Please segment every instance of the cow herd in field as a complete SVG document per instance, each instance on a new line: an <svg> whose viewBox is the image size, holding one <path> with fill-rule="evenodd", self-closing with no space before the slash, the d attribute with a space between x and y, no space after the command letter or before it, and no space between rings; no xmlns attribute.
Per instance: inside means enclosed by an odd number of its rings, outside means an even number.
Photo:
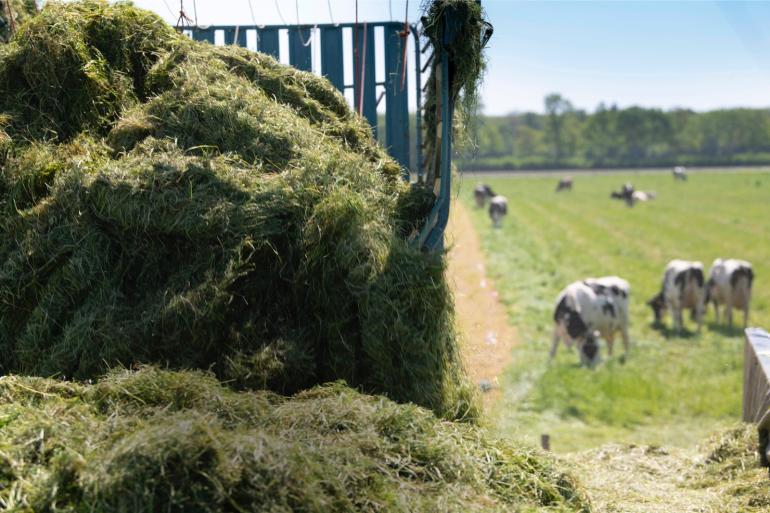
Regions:
<svg viewBox="0 0 770 513"><path fill-rule="evenodd" d="M749 308L754 275L751 263L743 260L717 258L705 278L703 265L700 261L671 260L664 269L660 291L646 303L652 309L654 326L662 327L665 314L670 313L673 331L681 333L684 325L683 312L689 312L700 333L707 307L713 305L716 323L720 324L720 306L727 325L732 329L734 309L742 311L744 328L748 325ZM620 332L623 343L622 363L628 356L630 343L629 334L629 303L631 290L629 282L616 276L589 278L569 284L558 295L553 316L554 328L550 357L555 357L560 341L568 347L577 347L581 365L594 367L600 361L599 338L606 342L608 356L612 356L615 335ZM480 209L489 202L489 214L496 228L507 212L507 199L498 195L487 185L478 185L474 191L475 203ZM648 201L655 198L654 193L642 193L648 196L642 200L630 184L625 184L619 194L631 207L637 201ZM559 181L556 191L572 190L574 180L567 176ZM674 180L687 181L685 168L676 167L673 171Z"/></svg>
<svg viewBox="0 0 770 513"><path fill-rule="evenodd" d="M474 197L477 208L484 208L488 203L488 211L494 227L500 227L502 220L507 214L507 198L494 192L490 186L485 184L478 184L474 190ZM652 201L657 197L655 191L637 191L631 183L624 183L619 191L611 191L610 198L624 201L628 206L633 207L636 203ZM559 180L555 192L568 191L573 190L574 180L570 175ZM686 181L687 177L686 168L678 166L673 168L672 173L675 180Z"/></svg>
<svg viewBox="0 0 770 513"><path fill-rule="evenodd" d="M713 262L707 278L704 278L703 263L696 261L673 260L665 267L660 291L646 303L653 311L654 326L661 327L665 313L669 312L672 319L673 330L679 334L684 330L683 312L689 311L700 333L704 316L709 305L713 306L716 322L720 323L720 307L722 307L726 324L732 328L734 308L743 312L743 327L748 326L748 320L754 274L751 264L745 260L719 258ZM606 341L608 355L612 357L614 337L620 331L625 349L621 362L628 356L630 342L628 333L630 286L627 281L616 276L598 278L589 278L569 284L558 296L553 317L554 323L553 341L550 356L554 357L561 340L569 347L576 346L580 357L581 364L592 367L599 361L598 337Z"/></svg>
<svg viewBox="0 0 770 513"><path fill-rule="evenodd" d="M483 184L479 184L474 190L474 197L477 207L482 208L489 202L488 211L494 227L499 227L503 218L507 215L507 198L494 192L490 186Z"/></svg>

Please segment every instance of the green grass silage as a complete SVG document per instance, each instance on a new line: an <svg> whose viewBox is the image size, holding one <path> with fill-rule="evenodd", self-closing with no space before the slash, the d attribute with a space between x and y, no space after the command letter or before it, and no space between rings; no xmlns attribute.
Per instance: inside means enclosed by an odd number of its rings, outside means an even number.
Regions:
<svg viewBox="0 0 770 513"><path fill-rule="evenodd" d="M153 14L124 3L88 2L50 3L0 50L0 211L0 371L81 379L97 377L111 366L151 362L173 368L207 368L236 387L266 388L286 394L336 379L399 401L412 401L450 418L474 418L477 410L459 362L453 324L452 301L445 279L442 259L411 249L405 240L431 206L422 193L401 183L399 167L372 140L369 126L348 108L343 97L324 79L280 65L270 57L234 47L218 48L180 36Z"/></svg>
<svg viewBox="0 0 770 513"><path fill-rule="evenodd" d="M10 376L0 378L0 509L13 511L188 512L416 512L589 511L590 505L571 478L543 455L489 438L471 424L440 421L431 412L413 405L399 405L383 397L362 395L338 383L314 388L287 399L269 392L235 392L222 386L212 375L199 372L171 372L146 367L136 372L114 372L94 385Z"/></svg>
<svg viewBox="0 0 770 513"><path fill-rule="evenodd" d="M556 176L488 180L496 192L509 197L509 214L500 230L494 230L485 211L472 212L487 258L487 268L522 340L504 382L506 391L497 412L500 434L525 436L535 443L541 433L551 433L554 450L573 451L600 445L609 441L690 447L711 432L740 418L743 356L743 336L738 327L731 332L715 324L712 310L707 314L703 334L694 335L694 323L686 319L687 333L684 337L652 327L652 312L644 303L658 291L665 263L674 258L701 260L707 268L716 257L742 258L753 262L756 275L750 325L770 326L770 289L767 285L770 232L769 174L765 173L693 173L687 183L674 182L670 174L642 174L576 175L574 191L555 194ZM556 295L566 284L584 277L613 274L626 278L631 283L631 358L624 364L614 357L592 372L578 366L577 355L561 346L557 360L547 364L553 326L552 316ZM628 180L641 190L657 190L657 200L631 208L609 198L609 193ZM466 174L461 198L470 206L474 180ZM623 352L620 340L616 337L615 350Z"/></svg>

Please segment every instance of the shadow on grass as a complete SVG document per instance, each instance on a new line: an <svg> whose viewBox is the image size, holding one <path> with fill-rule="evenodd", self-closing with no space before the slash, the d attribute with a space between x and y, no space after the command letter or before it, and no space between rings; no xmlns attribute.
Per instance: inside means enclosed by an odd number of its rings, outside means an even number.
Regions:
<svg viewBox="0 0 770 513"><path fill-rule="evenodd" d="M711 322L707 324L709 331L720 334L720 335L729 337L742 336L744 328L739 325L733 324L733 326L729 326L725 324L719 324L715 322Z"/></svg>
<svg viewBox="0 0 770 513"><path fill-rule="evenodd" d="M648 325L652 330L656 331L663 337L668 340L668 339L675 338L690 339L698 337L699 333L696 331L692 331L684 327L680 330L677 330L671 327L661 323L652 322Z"/></svg>

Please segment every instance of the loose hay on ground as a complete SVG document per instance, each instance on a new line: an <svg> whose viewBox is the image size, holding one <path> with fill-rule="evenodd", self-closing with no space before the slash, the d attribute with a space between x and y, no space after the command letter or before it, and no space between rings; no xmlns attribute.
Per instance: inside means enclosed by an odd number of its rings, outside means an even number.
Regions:
<svg viewBox="0 0 770 513"><path fill-rule="evenodd" d="M652 446L619 445L613 444L589 451L564 456L565 460L574 463L573 470L583 481L597 513L704 513L758 513L767 511L770 506L770 488L766 469L759 467L756 451L757 433L755 425L743 424L716 434L698 451Z"/></svg>
<svg viewBox="0 0 770 513"><path fill-rule="evenodd" d="M399 166L372 141L370 129L326 80L282 65L270 57L234 47L218 48L179 36L157 16L124 3L88 2L48 3L0 52L0 127L4 132L0 158L0 371L83 379L99 376L110 366L152 362L171 367L208 369L237 387L265 387L285 394L338 378L361 389L420 404L450 418L476 418L477 408L461 368L453 329L452 304L441 258L412 249L406 241L431 205L424 192L401 183Z"/></svg>
<svg viewBox="0 0 770 513"><path fill-rule="evenodd" d="M438 420L431 412L413 405L398 405L384 398L362 395L340 384L326 385L287 399L269 392L238 393L221 386L213 376L198 372L171 372L146 367L136 372L116 371L92 386L43 379L8 376L0 378L0 508L22 511L96 511L107 512L194 511L417 512L588 511L589 505L573 480L544 455L487 437L475 426Z"/></svg>

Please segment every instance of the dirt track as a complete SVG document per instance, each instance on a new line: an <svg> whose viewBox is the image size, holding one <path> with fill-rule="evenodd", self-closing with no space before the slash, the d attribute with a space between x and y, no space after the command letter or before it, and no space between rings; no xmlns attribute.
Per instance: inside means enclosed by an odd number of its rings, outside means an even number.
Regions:
<svg viewBox="0 0 770 513"><path fill-rule="evenodd" d="M516 330L508 324L505 310L492 283L486 276L483 257L478 236L473 227L468 211L459 201L452 204L452 212L447 233L447 242L450 249L448 269L450 283L454 292L458 326L463 336L462 347L465 365L471 379L475 385L490 385L491 389L481 395L487 412L501 394L499 378L511 358L511 349L518 341Z"/></svg>

